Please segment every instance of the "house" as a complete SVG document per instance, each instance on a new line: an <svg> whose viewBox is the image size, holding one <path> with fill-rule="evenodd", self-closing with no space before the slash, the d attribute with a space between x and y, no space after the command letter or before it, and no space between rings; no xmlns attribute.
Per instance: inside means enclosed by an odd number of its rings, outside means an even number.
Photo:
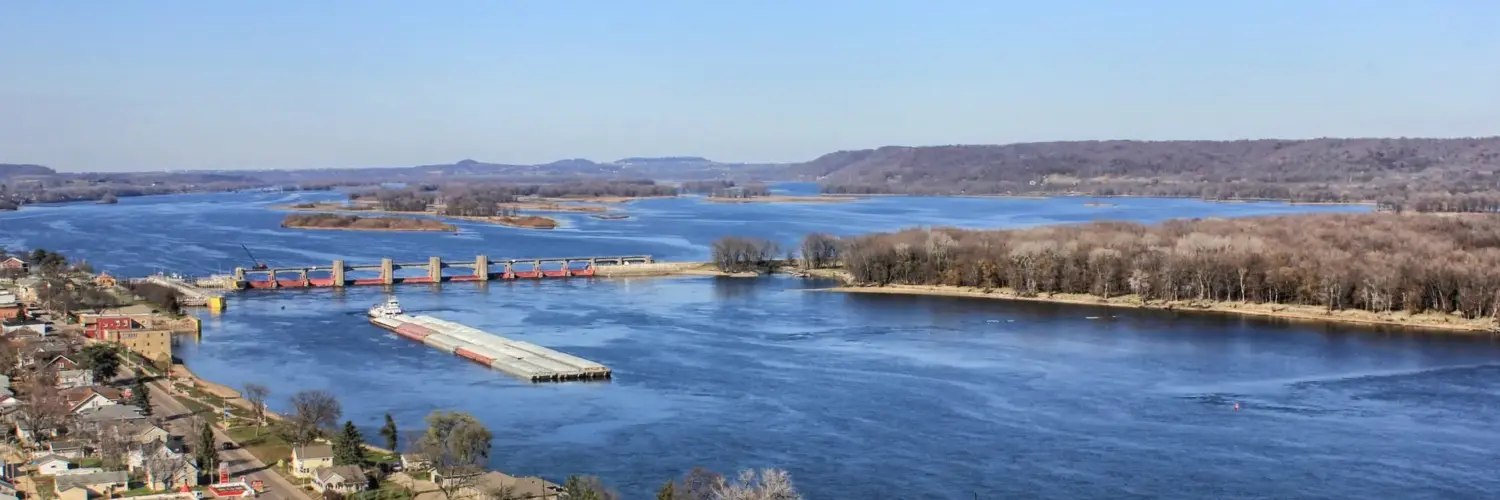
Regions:
<svg viewBox="0 0 1500 500"><path fill-rule="evenodd" d="M79 413L75 419L77 430L92 432L109 425L121 423L145 421L146 417L141 414L138 408L132 405L124 405L114 404L100 407Z"/></svg>
<svg viewBox="0 0 1500 500"><path fill-rule="evenodd" d="M17 256L8 256L0 261L0 270L27 272L29 271L29 262L24 258Z"/></svg>
<svg viewBox="0 0 1500 500"><path fill-rule="evenodd" d="M154 443L162 443L175 450L179 445L180 438L171 435L164 429L148 422L136 420L136 421L113 422L101 426L100 432L110 433L117 439L136 445L150 445Z"/></svg>
<svg viewBox="0 0 1500 500"><path fill-rule="evenodd" d="M59 475L55 477L55 490L59 496L63 496L65 492L71 489L84 489L87 493L84 498L99 497L111 497L116 493L126 490L128 485L128 475L126 471L105 471L80 474L73 474Z"/></svg>
<svg viewBox="0 0 1500 500"><path fill-rule="evenodd" d="M369 480L365 473L360 467L352 465L342 465L315 469L313 473L311 484L314 490L321 493L332 492L347 494L363 491L369 486Z"/></svg>
<svg viewBox="0 0 1500 500"><path fill-rule="evenodd" d="M82 458L86 455L87 447L84 442L75 440L49 441L48 448L50 453L59 457L76 460Z"/></svg>
<svg viewBox="0 0 1500 500"><path fill-rule="evenodd" d="M42 285L42 279L35 277L26 277L15 280L17 293L16 294L20 302L25 303L33 303L37 302L39 296L38 292Z"/></svg>
<svg viewBox="0 0 1500 500"><path fill-rule="evenodd" d="M76 387L68 389L63 392L64 398L73 414L77 415L104 407L118 404L123 398L118 390L111 388L91 386L87 387Z"/></svg>
<svg viewBox="0 0 1500 500"><path fill-rule="evenodd" d="M62 389L83 388L95 385L94 376L92 370L76 369L68 369L57 371L57 388Z"/></svg>
<svg viewBox="0 0 1500 500"><path fill-rule="evenodd" d="M102 272L93 278L96 286L104 288L112 288L118 285L118 280L106 272Z"/></svg>
<svg viewBox="0 0 1500 500"><path fill-rule="evenodd" d="M431 467L431 464L425 455L418 453L404 453L400 455L400 464L403 471L418 471L425 470Z"/></svg>
<svg viewBox="0 0 1500 500"><path fill-rule="evenodd" d="M60 354L53 357L42 366L45 369L54 369L60 371L71 370L75 370L79 368L79 364L74 361L66 355Z"/></svg>
<svg viewBox="0 0 1500 500"><path fill-rule="evenodd" d="M56 437L59 430L54 428L50 429L33 430L24 415L25 411L22 407L16 414L12 414L15 425L17 439L23 444L35 444L38 435L49 437Z"/></svg>
<svg viewBox="0 0 1500 500"><path fill-rule="evenodd" d="M49 454L45 454L32 459L30 463L37 470L38 474L46 476L52 476L68 470L72 464L68 459L55 455Z"/></svg>
<svg viewBox="0 0 1500 500"><path fill-rule="evenodd" d="M196 485L199 469L196 460L183 452L180 446L176 446L163 442L155 442L137 446L127 454L128 471L139 473L151 489L157 491L169 490L187 485Z"/></svg>
<svg viewBox="0 0 1500 500"><path fill-rule="evenodd" d="M7 497L5 496L14 497L18 494L15 485L5 480L0 480L0 498Z"/></svg>
<svg viewBox="0 0 1500 500"><path fill-rule="evenodd" d="M316 469L333 467L333 451L330 445L315 444L293 449L292 458L293 475L300 478L311 478Z"/></svg>

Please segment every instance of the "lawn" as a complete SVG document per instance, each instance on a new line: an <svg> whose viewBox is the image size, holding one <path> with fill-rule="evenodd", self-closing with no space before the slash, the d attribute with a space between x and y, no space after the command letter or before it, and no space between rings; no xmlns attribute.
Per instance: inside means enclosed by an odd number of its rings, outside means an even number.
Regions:
<svg viewBox="0 0 1500 500"><path fill-rule="evenodd" d="M79 468L84 468L103 467L103 459L98 457L89 457L80 459L77 464Z"/></svg>
<svg viewBox="0 0 1500 500"><path fill-rule="evenodd" d="M276 435L274 427L265 427L260 429L260 436L256 437L256 427L245 426L228 429L226 432L239 446L244 448L263 463L273 466L278 462L283 460L290 461L292 447Z"/></svg>

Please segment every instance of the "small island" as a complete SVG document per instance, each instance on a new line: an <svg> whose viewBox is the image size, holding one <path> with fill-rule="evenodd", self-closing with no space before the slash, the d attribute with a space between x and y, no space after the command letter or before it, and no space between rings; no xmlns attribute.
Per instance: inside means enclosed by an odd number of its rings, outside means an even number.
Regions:
<svg viewBox="0 0 1500 500"><path fill-rule="evenodd" d="M547 217L531 215L520 215L501 213L500 215L488 216L444 216L444 217L469 221L481 222L513 227L529 229L543 229L547 230L554 229L558 226L558 222L554 219Z"/></svg>
<svg viewBox="0 0 1500 500"><path fill-rule="evenodd" d="M384 231L449 232L456 232L458 227L437 220L399 217L367 217L351 215L329 214L288 214L281 223L282 228L329 230Z"/></svg>

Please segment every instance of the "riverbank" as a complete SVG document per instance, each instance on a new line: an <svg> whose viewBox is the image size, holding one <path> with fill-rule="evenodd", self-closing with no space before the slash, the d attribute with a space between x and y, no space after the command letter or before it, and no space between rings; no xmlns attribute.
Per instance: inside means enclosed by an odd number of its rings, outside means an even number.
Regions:
<svg viewBox="0 0 1500 500"><path fill-rule="evenodd" d="M1430 313L1410 314L1403 312L1381 313L1359 310L1341 310L1329 311L1319 306L1198 301L1151 301L1143 304L1134 294L1107 298L1081 294L1056 294L1032 296L1022 296L1007 288L987 290L977 288L924 285L903 285L893 284L881 286L857 286L849 285L813 290L828 292L978 298L1141 309L1153 309L1178 312L1202 312L1247 315L1297 321L1312 321L1439 330L1454 333L1491 335L1497 333L1497 325L1493 320L1467 319L1454 315L1434 314ZM823 277L835 277L829 273L821 273Z"/></svg>
<svg viewBox="0 0 1500 500"><path fill-rule="evenodd" d="M437 220L402 217L365 217L353 215L329 214L289 214L282 220L281 227L293 229L352 231L430 232L456 232L458 227Z"/></svg>
<svg viewBox="0 0 1500 500"><path fill-rule="evenodd" d="M494 216L490 217L478 216L440 216L446 218L485 223L527 229L549 230L554 229L559 225L558 221L548 217L532 215L524 215L520 216Z"/></svg>
<svg viewBox="0 0 1500 500"><path fill-rule="evenodd" d="M757 196L745 198L719 197L703 197L705 201L716 203L846 203L864 199L860 196L801 196L779 195L770 195L768 196Z"/></svg>

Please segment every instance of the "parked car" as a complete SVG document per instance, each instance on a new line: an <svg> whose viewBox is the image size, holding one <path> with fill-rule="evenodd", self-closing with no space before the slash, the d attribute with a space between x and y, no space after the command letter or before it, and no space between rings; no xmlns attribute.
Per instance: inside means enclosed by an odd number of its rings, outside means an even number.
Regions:
<svg viewBox="0 0 1500 500"><path fill-rule="evenodd" d="M231 450L236 448L236 444L230 441L222 442L222 450Z"/></svg>

